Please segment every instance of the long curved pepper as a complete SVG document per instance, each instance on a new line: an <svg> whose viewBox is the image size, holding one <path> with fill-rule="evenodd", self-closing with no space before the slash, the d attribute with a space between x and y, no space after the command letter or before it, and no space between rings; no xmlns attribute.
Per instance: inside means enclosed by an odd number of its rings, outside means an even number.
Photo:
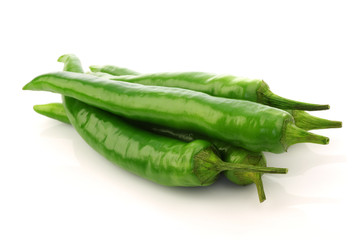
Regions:
<svg viewBox="0 0 360 240"><path fill-rule="evenodd" d="M218 90L224 88L228 89L227 82L221 83L223 78L216 78L216 84L214 84L214 80L206 81L204 79L198 79L197 77L199 73L195 73L194 79L190 82L190 76L184 79L180 79L181 74L179 72L176 80L172 78L170 73L169 79L167 79L160 73L156 75L141 74L132 70L111 65L93 65L89 67L91 71L86 74L91 74L96 76L119 81L125 81L147 85L171 87L180 87L196 91L200 91L215 96L237 99L244 95L238 95L234 96L233 92L237 91L242 92L241 87L235 82L232 88L232 91ZM305 130L336 128L342 128L342 122L325 119L313 116L302 110L283 109L292 115L295 121L295 125ZM201 80L203 80L204 85L200 88L198 84L194 84ZM257 99L249 98L245 97L245 100L257 101ZM123 75L137 75L133 77ZM171 74L175 76L175 73ZM158 77L159 74L162 77Z"/></svg>
<svg viewBox="0 0 360 240"><path fill-rule="evenodd" d="M293 117L288 112L264 105L247 101L215 97L199 92L177 88L150 86L110 80L84 74L68 72L57 72L40 75L23 87L24 90L40 90L53 92L72 97L89 104L121 116L136 120L148 122L173 128L192 131L256 152L266 151L276 153L280 153L286 151L288 147L296 143L307 142L322 144L328 144L329 138L310 133L295 126Z"/></svg>
<svg viewBox="0 0 360 240"><path fill-rule="evenodd" d="M259 79L253 79L228 75L220 75L202 72L168 72L160 73L140 74L131 70L110 65L99 66L95 65L89 67L92 72L101 72L114 75L111 79L116 80L125 81L147 85L152 85L182 88L206 93L210 95L215 96L252 101L282 109L312 110L324 110L329 109L329 105L325 104L318 104L306 103L284 98L273 93L265 82Z"/></svg>

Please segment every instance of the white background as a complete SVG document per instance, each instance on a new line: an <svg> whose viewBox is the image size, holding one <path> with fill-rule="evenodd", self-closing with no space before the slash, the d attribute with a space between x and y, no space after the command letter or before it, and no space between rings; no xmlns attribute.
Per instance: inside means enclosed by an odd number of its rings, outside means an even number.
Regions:
<svg viewBox="0 0 360 240"><path fill-rule="evenodd" d="M0 239L246 239L354 239L359 237L357 219L359 215L359 130L357 121L359 69L360 64L359 9L355 1L114 1L64 1L1 1L0 6L1 125L0 194ZM239 187L222 178L212 186L195 188L173 188L157 185L117 168L93 151L77 134L72 127L38 115L31 109L34 104L61 101L60 96L44 92L21 91L22 86L38 75L48 72L62 70L62 65L55 60L64 53L74 53L81 59L85 70L91 64L112 64L130 68L140 72L195 71L223 73L264 79L275 93L290 98L309 102L330 104L331 110L313 113L317 116L343 121L343 128L313 131L330 137L330 145L300 144L293 146L284 154L266 154L270 166L288 167L288 175L267 175L263 177L267 200L259 204L255 186Z"/></svg>

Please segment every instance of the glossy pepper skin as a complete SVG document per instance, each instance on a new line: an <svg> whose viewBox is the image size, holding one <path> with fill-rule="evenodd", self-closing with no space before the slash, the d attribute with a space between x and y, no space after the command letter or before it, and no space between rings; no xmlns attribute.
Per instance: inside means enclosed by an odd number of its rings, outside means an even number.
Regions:
<svg viewBox="0 0 360 240"><path fill-rule="evenodd" d="M244 163L254 165L266 166L266 161L264 156L262 153L252 152L241 148L235 147L220 141L212 140L212 144L214 144L223 160L226 159L226 162L239 163ZM132 124L154 133L178 139L182 141L189 142L199 139L204 139L204 136L190 132L168 128L143 122L132 121ZM259 186L261 181L261 173L237 171L225 171L225 175L233 182L240 185L246 185L255 182ZM91 71L96 72L98 76L110 78L114 76L129 75L140 75L140 73L134 71L126 68L122 68L112 65L106 65L102 66L90 66ZM57 119L66 123L69 123L62 104L52 103L54 104L38 105L34 105L34 110L43 115ZM77 72L82 73L84 72L79 59L73 54L64 54L57 60L64 63L63 71ZM263 190L258 188L259 190L260 201L265 198Z"/></svg>
<svg viewBox="0 0 360 240"><path fill-rule="evenodd" d="M69 97L63 96L63 102L65 110L70 122L83 139L95 150L109 160L120 167L137 175L160 184L170 186L204 186L212 184L217 179L218 175L221 171L232 169L241 169L245 171L264 172L277 172L286 173L286 169L253 167L241 164L224 163L211 149L211 143L203 140L196 140L188 143L178 140L158 135L135 127L127 123L117 116Z"/></svg>
<svg viewBox="0 0 360 240"><path fill-rule="evenodd" d="M177 129L182 129L197 132L209 137L216 139L256 152L266 151L276 153L284 152L290 145L301 142L310 142L322 144L327 144L330 139L307 132L295 126L292 116L285 111L260 104L247 101L215 97L199 92L184 89L143 85L118 81L114 81L85 74L66 72L56 72L38 76L22 89L27 90L43 90L58 93L75 98L86 103L127 118L148 122Z"/></svg>
<svg viewBox="0 0 360 240"><path fill-rule="evenodd" d="M216 91L211 89L208 85L214 85L213 80L209 81L204 81L204 79L197 79L193 82L189 82L189 73L185 73L187 80L176 80L171 77L176 74L174 73L170 74L170 79L165 79L166 75L161 73L161 77L150 77L146 78L139 73L131 70L110 65L96 66L94 65L90 66L91 72L87 73L97 76L120 81L126 81L148 85L179 87L183 87L190 90L198 91L200 90L205 93L215 96L230 98L233 98L235 89L243 86L234 85L232 90L230 91L225 82L223 87L220 83L216 85L216 88L226 88L222 91L218 90ZM295 121L295 125L305 130L336 128L342 128L342 122L325 119L310 115L310 114L302 110L295 110L283 109L292 115ZM246 99L252 101L257 101L257 98ZM205 86L200 87L198 86L202 81ZM123 76L124 75L137 75L137 77ZM235 99L240 97L240 95L236 94ZM223 81L219 77L216 81ZM179 73L177 77L182 76ZM225 77L224 80L228 80ZM196 72L195 74L200 74ZM115 77L120 76L122 77Z"/></svg>
<svg viewBox="0 0 360 240"><path fill-rule="evenodd" d="M233 163L249 165L266 167L266 161L262 153L258 153L250 152L244 149L238 148L217 141L216 145L221 154L223 159L230 163ZM239 185L246 185L255 182L258 192L259 201L263 202L266 198L261 177L263 173L257 172L249 172L238 170L227 170L225 173L229 180ZM196 139L202 139L202 136L194 136L194 134L181 131L176 131L171 129L167 129L160 126L152 126L147 123L138 124L134 123L146 130L150 130L156 134L167 132L166 136L173 137L186 142L190 142ZM53 104L37 105L34 106L34 110L43 115L57 119L66 123L70 123L65 112L65 110L62 104L52 103ZM80 60L74 54L64 54L57 60L64 63L63 71L69 71L82 73L83 71ZM104 70L112 71L117 70L116 73L120 75L123 74L136 74L135 72L110 66Z"/></svg>
<svg viewBox="0 0 360 240"><path fill-rule="evenodd" d="M217 141L212 141L217 150L216 151L222 160L226 162L233 163L257 166L266 167L266 159L262 153L251 152L241 148L236 147ZM224 172L225 176L231 181L239 185L246 185L255 183L258 191L259 201L263 202L266 198L261 177L262 177L262 173L256 172L249 172L238 170L229 170ZM156 134L178 139L185 142L190 142L199 139L203 139L203 137L190 132L176 130L146 123L137 122L131 121L131 124L142 129L147 130ZM34 110L38 113L43 115L66 123L70 123L65 112L63 104L59 103L48 103L50 104L35 105Z"/></svg>
<svg viewBox="0 0 360 240"><path fill-rule="evenodd" d="M249 165L259 166L266 167L266 159L263 153L259 152L252 152L242 148L232 146L223 142L212 139L211 141L214 145L218 151L219 156L223 161L231 163L239 163ZM256 184L260 202L264 201L266 198L261 177L262 177L262 173L254 172L247 172L234 170L232 171L225 171L224 173L227 179L238 185L246 185L254 183ZM174 138L184 141L188 142L197 139L204 139L204 136L191 132L184 131L167 128L161 126L151 125L144 123L139 122L137 125L155 133Z"/></svg>
<svg viewBox="0 0 360 240"><path fill-rule="evenodd" d="M199 153L209 151L209 155L216 160L218 160L215 154L210 151L210 143L202 140L186 143L181 141L160 136L138 129L124 122L118 117L69 97L64 97L64 104L67 115L71 123L84 140L93 148L107 159L126 170L160 184L171 186L195 186L208 185L214 182L217 178L211 176L205 181L201 181L194 172L195 164L194 160Z"/></svg>
<svg viewBox="0 0 360 240"><path fill-rule="evenodd" d="M115 66L110 67L114 70L109 72L109 66L105 65L106 66L90 66L91 71L96 72L102 72L114 75L118 75L111 79L116 80L125 81L147 85L165 86L170 87L175 87L187 89L206 93L210 95L228 98L245 100L259 103L282 109L313 110L322 110L329 109L329 105L314 104L301 102L288 99L279 96L271 92L269 87L263 80L240 77L229 75L220 75L202 72L171 72L163 73L141 74L135 72L132 74L130 69L128 74L122 67L117 71Z"/></svg>
<svg viewBox="0 0 360 240"><path fill-rule="evenodd" d="M263 154L232 146L219 141L213 140L211 142L216 148L218 154L222 160L226 162L247 164L257 166L261 166L266 167L266 160ZM200 135L185 131L176 130L146 123L131 121L131 125L135 125L137 127L156 134L180 140L186 142L190 142L199 139L204 139L204 137ZM33 109L40 114L67 124L71 124L66 114L63 104L59 103L48 103L50 104L34 105ZM232 176L228 179L239 185L245 185L253 183L254 176L262 173L247 173L242 171L225 171L225 176ZM122 119L129 124L130 120ZM251 177L247 177L251 174Z"/></svg>
<svg viewBox="0 0 360 240"><path fill-rule="evenodd" d="M63 96L63 104L66 114L67 120L74 126L77 131L88 144L103 156L117 165L131 172L163 185L176 186L197 186L210 184L215 181L215 177L206 178L202 183L194 172L196 156L202 151L210 154L209 159L214 158L215 161L218 158L210 151L210 143L203 141L194 142L188 145L172 139L167 139L136 128L117 117L111 114L95 108L70 97ZM64 71L83 73L83 71L80 61L75 55L65 54L57 60L64 63ZM166 174L172 170L171 176ZM33 108L39 111L39 106ZM65 116L63 116L57 119L65 119ZM61 115L64 112L58 111Z"/></svg>

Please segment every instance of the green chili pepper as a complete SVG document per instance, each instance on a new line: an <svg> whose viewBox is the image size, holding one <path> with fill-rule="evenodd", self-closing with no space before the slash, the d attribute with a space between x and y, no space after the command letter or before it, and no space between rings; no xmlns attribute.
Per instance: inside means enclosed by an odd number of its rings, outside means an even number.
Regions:
<svg viewBox="0 0 360 240"><path fill-rule="evenodd" d="M231 146L222 142L213 140L212 141L220 152L222 156L227 162L234 163L243 164L266 167L266 161L264 155L260 153L251 152L244 149ZM252 183L256 184L260 202L263 202L266 198L261 177L262 173L252 172L246 172L234 170L235 171L224 171L227 178L233 182L240 185L246 185ZM135 122L135 124L147 130L149 130L157 134L159 133L169 137L173 137L186 142L190 142L196 139L203 139L203 136L196 136L192 133L166 128L160 126L150 125L147 123ZM67 54L60 57L58 61L64 63L63 71L70 71L83 72L80 60L74 54ZM56 105L59 109L54 108L55 104L49 104L50 113L46 113L46 106L42 105L42 106L34 106L34 110L46 115L51 116L55 116L54 112L58 109L58 114L63 116L56 117L59 119L63 119L67 118L63 106L58 104ZM112 72L116 69L116 74L138 74L133 71L112 66L108 66L105 70ZM39 107L40 107L41 112L39 112Z"/></svg>
<svg viewBox="0 0 360 240"><path fill-rule="evenodd" d="M267 151L277 153L286 151L289 146L296 143L307 142L322 144L328 144L329 138L310 133L295 126L292 116L288 113L282 110L260 104L247 101L215 97L199 92L184 89L154 86L148 86L137 84L110 80L84 74L68 72L57 72L38 76L25 86L23 90L39 90L55 92L72 97L89 104L128 118L152 123L178 129L182 129L197 132L209 137L216 139L256 152Z"/></svg>
<svg viewBox="0 0 360 240"><path fill-rule="evenodd" d="M104 115L101 115L101 111L97 117L100 117L100 123L96 124L96 118L93 125L92 125L90 120L85 120L85 125L90 125L88 130L83 125L82 127L81 121L76 122L82 118L76 119L76 117L81 115L86 117L84 118L90 119L91 110L96 111L96 108L91 109L91 107L87 107L86 104L80 102L74 99L67 97L63 97L68 115L70 110L75 115L69 115L70 119L75 119L70 121L72 124L79 123L79 127L76 127L78 125L74 125L78 132L83 136L85 140L88 139L88 143L91 145L92 142L98 140L102 143L102 139L94 139L97 137L101 136L107 140L105 141L111 142L112 135L108 134L115 129L111 129L111 121L104 119ZM45 105L40 105L34 106L34 110L36 110L45 115L53 117L55 116L54 111L58 106L59 110L57 113L64 116L57 116L56 119L63 120L68 116L64 115L64 110L62 105L57 104L53 104ZM60 62L64 62L64 71L72 71L83 72L80 61L78 60L76 56L72 55L63 55L57 60ZM205 172L200 171L198 175L205 179L205 180L214 178L212 174L210 178L208 178L205 168L209 170L208 168L210 164L211 165L208 161L211 159L203 159L200 161L204 161L206 166L201 166L202 164L199 165L199 167L195 167L199 164L194 164L194 172L196 175L196 169L202 169L204 167ZM92 146L105 156L109 149L106 149L106 151L101 151L102 148L98 144L92 145ZM105 133L99 133L98 125L103 124L107 127L104 127ZM113 126L121 127L121 122L118 120ZM126 147L122 149L126 149L130 146L131 148L132 142L128 141ZM52 112L50 114L46 114L46 106L51 107L48 109ZM157 162L162 164L166 163L166 160L172 162L167 158L165 161L161 160ZM237 164L238 166L242 166L241 170L245 169L243 164ZM112 141L117 141L119 140L114 133L115 137ZM146 142L146 137L140 136L142 140ZM173 184L166 181L165 185ZM115 131L115 133L119 133L122 129ZM161 144L162 150L165 145L166 150L166 145ZM201 159L194 157L194 162L197 162L196 159ZM145 147L147 148L151 148L150 144ZM103 112L106 114L111 117L111 114ZM184 172L183 168L181 168L182 175ZM149 168L144 172L149 173ZM135 144L135 147L139 147L139 144ZM180 183L180 186L183 186L184 183ZM113 157L113 152L109 154ZM160 167L156 167L157 172ZM121 137L125 137L123 136L127 134L122 134ZM274 171L278 171L278 169L273 169ZM131 134L131 138L135 137ZM263 196L263 199L260 199L261 201L265 199ZM80 106L80 109L75 107ZM154 141L154 136L151 140ZM201 155L207 156L204 155L204 151ZM270 169L265 169L266 172ZM187 183L185 183L184 186L187 186ZM94 137L90 135L93 133ZM66 122L70 120L64 121ZM92 126L96 126L95 128ZM173 147L176 145L172 145ZM284 171L284 169L281 170ZM175 187L177 183L176 182ZM203 185L203 183L200 184Z"/></svg>
<svg viewBox="0 0 360 240"><path fill-rule="evenodd" d="M125 72L131 72L132 70L111 66L111 70L109 65L99 66L90 66L91 71L96 72L102 72L114 75L117 75L111 79L142 84L183 88L206 93L213 96L252 101L283 109L314 110L322 110L329 109L329 105L311 104L292 100L281 97L271 92L268 85L263 80L246 78L229 75L219 75L201 72L183 72L143 74L136 73L132 74Z"/></svg>
<svg viewBox="0 0 360 240"><path fill-rule="evenodd" d="M212 144L216 147L222 160L226 162L233 163L240 163L249 165L260 166L266 167L266 160L264 155L260 152L252 152L242 148L232 146L221 141L211 140ZM256 185L260 202L263 202L266 198L265 193L263 187L263 183L261 178L262 174L254 172L246 172L234 170L226 171L224 173L227 179L238 185L246 185L254 183ZM165 136L176 138L180 140L188 142L192 141L196 139L204 139L205 137L196 133L179 130L172 129L161 126L151 125L152 124L138 122L137 125L148 130L153 132L157 134L161 134Z"/></svg>
<svg viewBox="0 0 360 240"><path fill-rule="evenodd" d="M191 90L197 91L196 87L199 86L196 84L187 84L188 79L183 83L180 84L180 80L175 82L175 81L171 79L168 81L161 78L150 78L146 79L138 73L132 70L118 67L110 65L106 65L100 66L94 65L90 66L91 72L87 73L100 77L107 78L113 80L127 81L147 85L178 87L181 86ZM323 129L330 128L342 128L342 121L337 121L329 120L313 116L306 112L301 110L293 110L283 109L292 115L295 121L295 125L305 130ZM204 93L215 93L222 93L222 91L208 91L206 86L200 90L205 90ZM122 76L124 75L138 75L138 77L116 77L114 76ZM216 87L220 88L222 87L219 83ZM224 94L221 96L231 98L231 96L224 96ZM210 87L214 83L210 81ZM236 84L234 84L234 88L238 88ZM191 89L194 85L196 89ZM203 83L208 85L208 82ZM221 79L217 80L221 82Z"/></svg>
<svg viewBox="0 0 360 240"><path fill-rule="evenodd" d="M220 141L212 142L218 151L221 159L226 162L266 167L266 159L262 153L251 152L241 148L231 146ZM256 185L260 202L263 202L266 198L261 177L262 173L252 172L247 172L234 170L232 171L225 171L225 176L231 181L239 185L247 185L253 183ZM190 142L198 139L202 139L202 136L198 136L193 133L166 128L145 123L131 121L131 124L154 133L169 137L175 138L185 142ZM50 104L35 105L33 107L36 112L43 115L60 121L66 123L70 123L65 112L63 104L59 103L48 103ZM130 122L125 119L122 119L128 123Z"/></svg>
<svg viewBox="0 0 360 240"><path fill-rule="evenodd" d="M160 184L170 186L204 186L212 184L216 179L220 172L227 170L237 170L253 172L274 173L286 173L287 169L280 168L260 167L242 164L222 162L219 158L211 149L211 143L203 140L196 140L189 143L158 135L149 132L135 127L125 122L121 118L110 113L84 103L73 98L64 96L63 101L66 113L71 123L84 140L94 149L106 158L122 168L135 174Z"/></svg>

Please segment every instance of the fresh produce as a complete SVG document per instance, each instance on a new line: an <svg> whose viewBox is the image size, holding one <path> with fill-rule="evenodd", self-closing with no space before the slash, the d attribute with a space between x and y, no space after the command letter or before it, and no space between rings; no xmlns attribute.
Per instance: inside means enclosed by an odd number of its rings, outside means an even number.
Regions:
<svg viewBox="0 0 360 240"><path fill-rule="evenodd" d="M212 141L213 145L215 143L216 148L222 159L228 162L233 163L250 165L266 167L266 161L262 153L251 152L241 148L231 146L219 141ZM253 172L248 172L237 170L226 170L225 174L229 180L239 185L247 185L252 183L256 183L260 202L263 202L266 198L261 177L263 173ZM145 123L132 120L129 124L151 131L156 134L161 134L165 136L172 137L186 142L190 142L196 139L203 139L203 136L195 136L195 134L190 132L186 132L179 130L175 131L175 130ZM66 115L63 105L54 103L53 104L39 105L34 105L34 110L41 114L60 120L67 120L63 122L69 122ZM59 62L63 62L64 64L63 71L69 71L83 73L83 69L80 61L74 54L65 54L58 59ZM117 73L136 73L118 68Z"/></svg>
<svg viewBox="0 0 360 240"><path fill-rule="evenodd" d="M203 140L196 140L189 143L151 133L128 124L112 114L84 103L72 98L64 96L64 106L68 117L71 123L84 140L93 148L107 159L126 170L145 178L160 184L170 186L204 186L212 184L216 179L220 172L227 170L236 170L268 173L286 173L286 169L254 166L241 164L223 162L211 149L211 143Z"/></svg>
<svg viewBox="0 0 360 240"><path fill-rule="evenodd" d="M245 80L231 76L222 76L203 73L178 73L140 74L131 70L114 66L91 66L92 73L85 74L78 58L72 54L66 54L57 59L64 64L64 71L40 75L24 86L23 90L49 91L63 95L63 103L52 103L33 106L36 112L49 117L72 125L80 135L89 145L106 158L126 170L160 184L170 186L206 186L214 183L221 172L231 181L240 185L255 183L257 188L260 202L266 199L261 178L263 173L286 173L288 169L268 167L262 151L277 153L285 152L288 147L296 143L307 142L322 144L328 144L329 138L311 133L305 130L328 127L341 127L341 122L327 120L314 117L299 109L315 110L326 109L328 105L309 104L286 99L274 95L263 81ZM192 84L197 87L203 82L206 88L213 87L215 94L210 95L200 89L188 89L177 86L153 86L162 81L174 82L179 81L191 82L191 74L195 75ZM242 95L251 98L247 100L233 99L236 87ZM156 84L134 83L141 78L157 82Z"/></svg>
<svg viewBox="0 0 360 240"><path fill-rule="evenodd" d="M106 79L81 73L65 72L57 72L40 75L24 86L23 90L40 90L58 93L71 97L113 113L131 119L148 122L173 128L198 132L210 138L216 139L256 152L266 151L276 153L285 152L289 146L297 143L308 142L323 144L328 144L329 138L305 131L295 126L293 117L288 113L282 110L253 102L211 96L203 93L185 89L143 85Z"/></svg>
<svg viewBox="0 0 360 240"><path fill-rule="evenodd" d="M277 95L271 92L268 85L263 80L246 78L229 75L219 75L201 72L173 72L144 74L140 74L131 70L124 68L120 68L110 65L98 66L94 65L89 68L94 72L101 72L114 75L111 79L115 80L124 81L146 85L153 85L160 86L175 87L187 89L206 93L213 96L252 101L283 109L314 110L322 110L329 109L329 105L325 104L317 104L305 103L284 98Z"/></svg>
<svg viewBox="0 0 360 240"><path fill-rule="evenodd" d="M216 86L213 80L209 81L205 81L205 79L200 78L196 78L192 84L188 84L190 80L186 77L183 81L180 76L184 75L186 76L192 73L152 74L141 74L132 70L111 65L94 65L90 66L91 72L87 73L100 77L107 78L112 80L123 81L148 85L174 87L182 87L191 90L204 92L214 96L230 98L234 98L234 93L236 88L240 88L243 86L235 84L233 86L233 90L231 91L219 90L222 88L227 88L228 83L226 78L216 77ZM329 120L310 115L310 114L302 110L290 109L283 109L292 115L295 121L295 125L305 130L336 128L342 128L342 121L337 121ZM244 99L246 100L255 101L256 99L250 99ZM226 81L222 85L221 83L222 79ZM200 89L199 84L205 84ZM241 97L241 95L237 95L236 99ZM196 85L196 81L201 81ZM135 76L126 76L128 75L137 75ZM237 90L242 92L241 88ZM176 75L176 79L172 78Z"/></svg>
<svg viewBox="0 0 360 240"><path fill-rule="evenodd" d="M266 160L263 154L261 153L252 152L217 141L212 143L216 148L216 152L224 162L256 166L266 167ZM260 202L263 202L266 198L261 177L263 173L259 172L245 171L237 169L235 170L225 170L225 176L231 181L239 185L247 185L253 183L257 184L256 185ZM190 132L180 131L163 127L134 121L130 121L126 119L121 120L138 128L151 132L155 134L174 138L186 142L191 142L197 139L202 139L202 137ZM70 123L65 111L63 104L59 103L48 103L50 104L35 105L33 107L36 112L43 115L60 121L66 123ZM87 105L83 105L84 109Z"/></svg>
<svg viewBox="0 0 360 240"><path fill-rule="evenodd" d="M260 167L249 165L223 162L211 149L211 143L203 140L196 140L189 143L151 133L128 124L112 114L91 106L69 97L64 96L64 104L67 115L71 123L84 140L93 148L107 159L126 170L160 184L170 186L204 186L212 184L216 179L220 172L227 170L233 170L259 172L266 173L286 173L287 169L264 167Z"/></svg>

